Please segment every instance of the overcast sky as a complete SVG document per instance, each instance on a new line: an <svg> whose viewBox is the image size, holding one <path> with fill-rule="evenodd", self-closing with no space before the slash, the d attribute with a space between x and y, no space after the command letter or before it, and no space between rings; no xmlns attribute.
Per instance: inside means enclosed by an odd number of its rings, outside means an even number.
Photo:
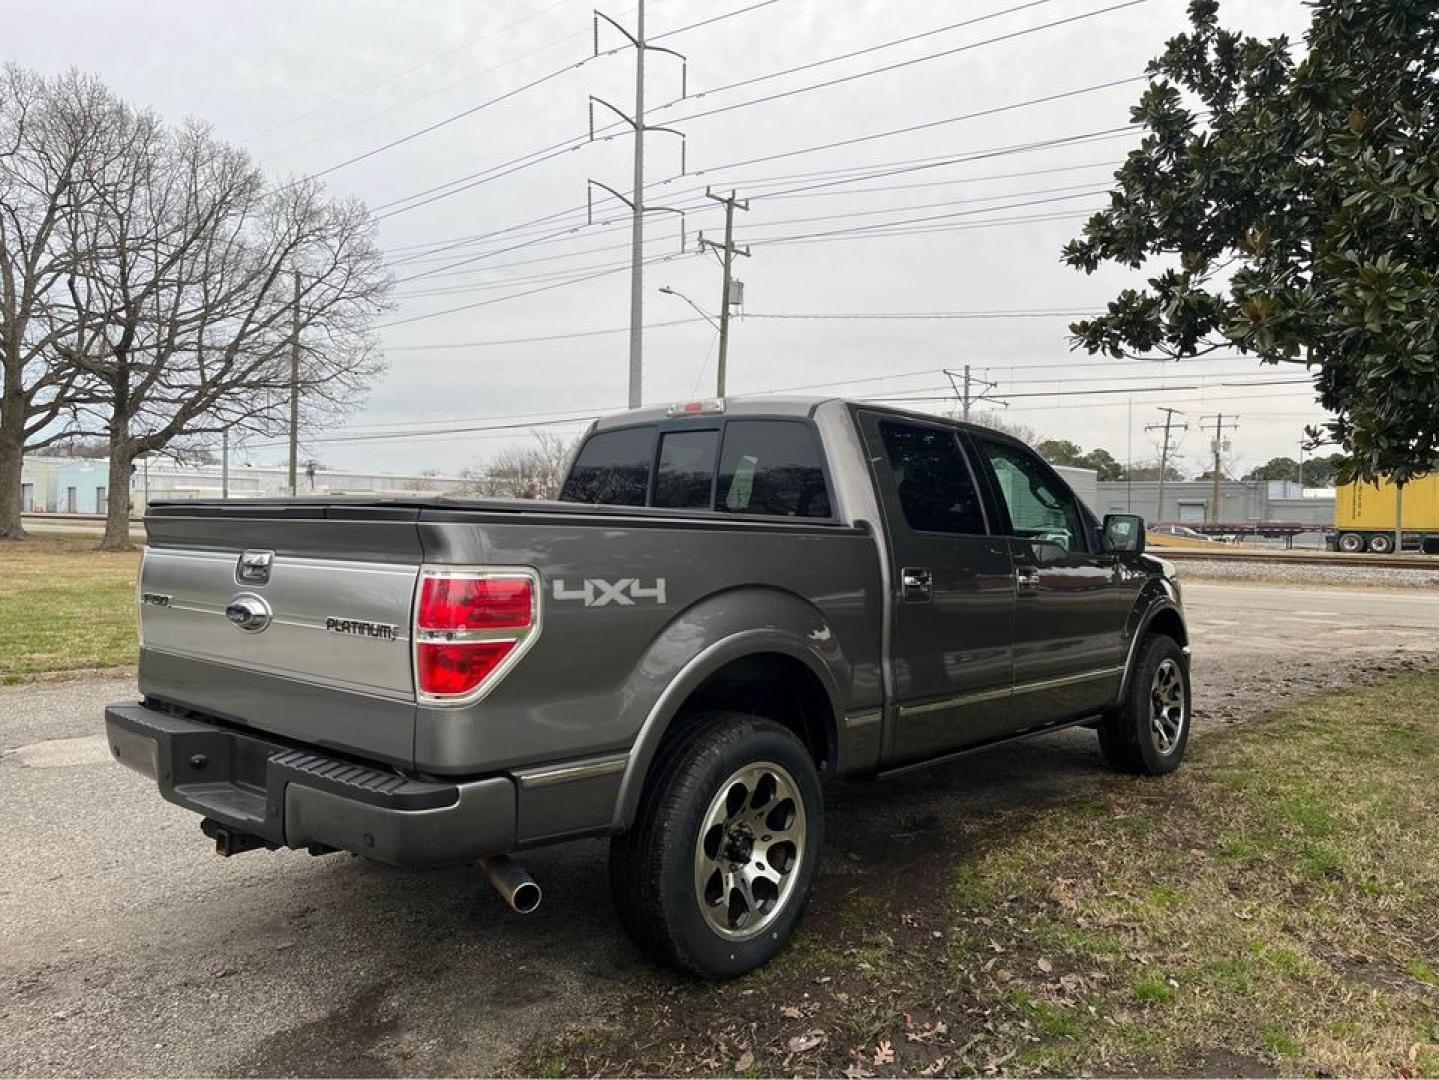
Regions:
<svg viewBox="0 0 1439 1080"><path fill-rule="evenodd" d="M698 230L719 238L723 211L702 198L705 183L752 197L750 212L736 214L736 241L753 243L753 257L737 260L747 314L731 328L729 393L824 385L823 393L911 399L912 408L942 409L948 369L969 364L1008 400L1007 419L1039 432L1141 459L1157 457L1158 405L1181 407L1191 425L1179 453L1192 470L1209 444L1200 417L1238 414L1233 450L1241 469L1297 450L1303 426L1322 417L1307 386L1220 386L1303 375L1240 358L1175 365L1103 362L1068 352L1065 315L932 319L784 319L759 316L1085 311L1141 277L1113 270L1087 277L1060 264L1058 251L1086 216L1133 137L1128 133L835 185L840 170L879 171L919 159L974 155L1124 126L1142 83L1088 89L1135 75L1185 21L1182 0L1045 0L959 28L941 28L1022 5L1015 0L776 0L656 42L688 54L689 101L678 102L679 62L659 52L648 58L650 124L674 123L686 132L688 175L681 177L678 139L650 134L647 169L651 201L683 206L691 251ZM310 452L328 465L391 471L471 468L527 434L524 428L423 436L415 430L506 424L616 410L626 403L628 340L623 332L514 344L480 344L621 328L628 324L629 282L624 209L600 193L595 224L582 228L588 177L628 193L632 166L630 136L564 151L542 162L455 192L446 184L585 135L590 94L633 109L633 52L592 58L591 0L319 0L234 3L0 0L3 57L52 73L72 65L99 75L121 96L173 119L200 117L279 177L320 172L567 67L538 86L325 176L333 191L375 207L397 280L396 306L380 333L389 371L344 429L312 434ZM712 257L680 253L679 217L656 212L647 226L646 267L645 322L645 344L644 398L649 404L714 392L716 334L682 299L657 292L670 285L713 314L719 306L720 270ZM1299 0L1224 0L1222 20L1252 33L1300 35L1306 19ZM754 6L758 0L648 0L649 36ZM1055 390L1156 387L1166 392L1055 397ZM800 154L793 152L918 125L925 129ZM910 36L915 40L834 63L817 62ZM254 461L280 461L281 448L255 448ZM489 235L437 255L425 247ZM632 26L634 5L605 10ZM1071 91L1073 96L963 118ZM824 89L803 89L849 75L862 76ZM602 49L624 42L606 27ZM578 421L547 430L577 433Z"/></svg>

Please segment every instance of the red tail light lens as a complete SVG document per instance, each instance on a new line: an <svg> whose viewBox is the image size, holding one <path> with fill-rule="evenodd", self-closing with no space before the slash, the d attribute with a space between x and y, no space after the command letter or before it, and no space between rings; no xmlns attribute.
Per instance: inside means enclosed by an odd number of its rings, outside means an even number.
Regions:
<svg viewBox="0 0 1439 1080"><path fill-rule="evenodd" d="M421 700L454 703L476 701L531 642L538 631L538 583L533 573L425 568L421 573L414 628L416 689Z"/></svg>
<svg viewBox="0 0 1439 1080"><path fill-rule="evenodd" d="M421 642L418 652L418 671L420 688L423 693L440 696L462 696L478 688L516 646L513 640L473 642Z"/></svg>
<svg viewBox="0 0 1439 1080"><path fill-rule="evenodd" d="M427 577L422 584L418 621L421 629L446 630L523 628L530 626L534 607L533 586L530 577Z"/></svg>

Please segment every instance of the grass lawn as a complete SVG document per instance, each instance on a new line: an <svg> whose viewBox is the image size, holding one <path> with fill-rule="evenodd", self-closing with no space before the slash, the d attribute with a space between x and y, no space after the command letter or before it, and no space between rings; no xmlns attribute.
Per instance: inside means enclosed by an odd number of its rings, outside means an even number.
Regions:
<svg viewBox="0 0 1439 1080"><path fill-rule="evenodd" d="M135 588L139 554L97 552L97 537L43 536L19 543L0 542L0 665L0 683L13 683L41 673L131 665L137 660Z"/></svg>
<svg viewBox="0 0 1439 1080"><path fill-rule="evenodd" d="M932 854L940 869L896 867L894 887L823 896L788 951L765 969L730 984L708 985L656 973L611 1016L533 1047L513 1066L516 1073L837 1075L1110 1074L1439 1076L1439 677L1430 673L1298 704L1240 727L1201 731L1181 772L1160 780L1109 777L1049 810L1004 809L976 825L947 822Z"/></svg>

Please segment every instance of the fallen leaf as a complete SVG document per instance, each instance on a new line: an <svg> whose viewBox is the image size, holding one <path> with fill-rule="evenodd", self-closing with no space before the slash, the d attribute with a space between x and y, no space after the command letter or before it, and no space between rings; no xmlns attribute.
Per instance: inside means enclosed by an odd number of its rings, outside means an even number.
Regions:
<svg viewBox="0 0 1439 1080"><path fill-rule="evenodd" d="M859 1064L854 1064L845 1068L841 1074L850 1080L860 1080L874 1076L874 1074Z"/></svg>
<svg viewBox="0 0 1439 1080"><path fill-rule="evenodd" d="M825 1034L819 1030L812 1030L801 1035L792 1037L788 1041L787 1046L790 1053L795 1054L804 1053L814 1049L825 1042Z"/></svg>
<svg viewBox="0 0 1439 1080"><path fill-rule="evenodd" d="M1047 974L1053 972L1053 964L1047 958L1040 958L1037 962L1037 966L1040 971Z"/></svg>
<svg viewBox="0 0 1439 1080"><path fill-rule="evenodd" d="M737 1074L745 1073L753 1067L755 1062L755 1055L748 1049L743 1052L735 1063L734 1070Z"/></svg>
<svg viewBox="0 0 1439 1080"><path fill-rule="evenodd" d="M890 1041L884 1040L877 1045L874 1052L873 1060L875 1065L882 1065L894 1063L894 1051Z"/></svg>
<svg viewBox="0 0 1439 1080"><path fill-rule="evenodd" d="M797 1019L802 1016L802 1012L798 1007L790 1005L785 1005L780 1008L781 1015L790 1019Z"/></svg>
<svg viewBox="0 0 1439 1080"><path fill-rule="evenodd" d="M919 1071L919 1075L924 1076L933 1076L940 1072L945 1066L949 1060L947 1056L941 1056L932 1063Z"/></svg>

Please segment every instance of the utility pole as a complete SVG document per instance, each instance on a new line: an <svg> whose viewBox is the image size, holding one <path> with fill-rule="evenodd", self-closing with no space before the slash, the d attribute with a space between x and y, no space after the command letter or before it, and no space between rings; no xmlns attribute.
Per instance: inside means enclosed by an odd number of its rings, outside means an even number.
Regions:
<svg viewBox="0 0 1439 1080"><path fill-rule="evenodd" d="M1146 426L1145 431L1163 430L1163 440L1159 473L1158 500L1156 511L1156 524L1163 521L1165 486L1172 431L1175 425L1173 419L1175 415L1184 415L1182 411L1167 407L1161 407L1160 411L1165 412L1165 420L1162 425L1156 424ZM1181 431L1187 431L1188 423L1181 423L1179 427Z"/></svg>
<svg viewBox="0 0 1439 1080"><path fill-rule="evenodd" d="M294 497L297 493L297 457L299 418L300 318L301 284L298 269L294 273L294 295L292 311L289 422L289 454L288 479L290 496Z"/></svg>
<svg viewBox="0 0 1439 1080"><path fill-rule="evenodd" d="M634 114L630 116L601 99L590 96L590 142L595 138L593 105L598 102L613 112L634 130L633 181L631 195L627 197L599 182L591 180L590 185L599 186L630 207L631 213L631 280L628 391L628 408L640 408L642 400L643 336L643 270L644 214L653 211L682 212L670 207L646 207L644 200L644 164L645 134L650 131L671 133L680 137L682 146L681 175L685 173L683 134L676 129L646 125L645 120L645 61L647 51L665 52L677 57L685 66L685 57L678 52L648 43L645 34L645 0L638 0L634 35L624 29L618 22L597 10L594 14L594 55L599 56L599 22L601 18L625 37L635 49L636 59ZM687 71L682 65L682 99L687 96ZM589 222L593 223L593 205L590 201ZM684 240L682 231L681 246L683 251Z"/></svg>
<svg viewBox="0 0 1439 1080"><path fill-rule="evenodd" d="M699 239L701 249L709 248L719 251L723 269L722 302L720 309L720 320L717 375L717 396L724 398L727 364L728 336L731 308L739 305L739 297L735 296L735 285L739 286L738 293L742 296L743 282L734 282L732 275L732 261L735 254L750 257L750 248L737 249L733 242L733 215L736 208L749 211L749 200L739 201L733 189L728 197L715 195L707 187L705 196L725 206L725 224L724 243L722 247L706 240L701 232Z"/></svg>
<svg viewBox="0 0 1439 1080"><path fill-rule="evenodd" d="M965 364L961 373L945 368L944 373L950 381L961 407L961 417L965 422L969 422L972 405L985 401L1004 407L1008 406L1007 402L993 396L990 392L998 388L996 382L977 378L972 375L971 365Z"/></svg>
<svg viewBox="0 0 1439 1080"><path fill-rule="evenodd" d="M229 493L229 438L228 427L222 430L222 499L228 499Z"/></svg>
<svg viewBox="0 0 1439 1080"><path fill-rule="evenodd" d="M1221 515L1221 491L1222 453L1230 448L1230 444L1224 437L1226 417L1222 413L1211 417L1201 417L1200 422L1201 430L1212 421L1214 435L1211 445L1214 460L1212 474L1212 495L1209 518L1212 523L1219 523ZM1230 429L1237 429L1237 418L1231 417L1229 423Z"/></svg>

